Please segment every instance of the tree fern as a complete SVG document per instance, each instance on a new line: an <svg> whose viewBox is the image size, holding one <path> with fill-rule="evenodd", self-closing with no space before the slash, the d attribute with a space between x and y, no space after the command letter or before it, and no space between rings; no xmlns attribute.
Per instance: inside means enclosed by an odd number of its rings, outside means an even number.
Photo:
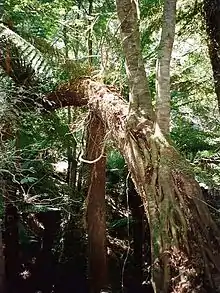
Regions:
<svg viewBox="0 0 220 293"><path fill-rule="evenodd" d="M0 60L0 64L9 76L12 77L15 82L19 84L30 84L35 83L40 80L50 77L52 77L52 70L49 63L38 49L28 42L22 38L17 34L8 28L4 24L0 24L0 53L1 57Z"/></svg>

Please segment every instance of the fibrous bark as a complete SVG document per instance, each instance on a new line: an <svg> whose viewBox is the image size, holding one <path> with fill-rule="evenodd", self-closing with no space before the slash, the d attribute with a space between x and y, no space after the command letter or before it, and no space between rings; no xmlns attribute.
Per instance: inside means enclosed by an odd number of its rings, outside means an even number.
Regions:
<svg viewBox="0 0 220 293"><path fill-rule="evenodd" d="M103 144L105 133L105 127L101 120L95 113L91 113L90 116L88 129L87 150L87 158L89 173L88 171L89 179L86 203L87 209L86 213L87 219L88 245L88 256L90 291L90 293L98 293L107 286L107 259L106 236L106 223L105 200L105 177L106 159L103 153ZM100 157L100 159L92 163L92 161Z"/></svg>
<svg viewBox="0 0 220 293"><path fill-rule="evenodd" d="M159 48L157 63L157 73L156 71L157 77L156 81L157 103L157 123L159 124L160 128L164 134L168 134L170 125L170 64L175 32L176 5L177 0L165 0L164 3L163 21L161 37L160 41Z"/></svg>
<svg viewBox="0 0 220 293"><path fill-rule="evenodd" d="M219 54L220 50L220 1L218 0L204 0L204 14L206 23L206 27L208 38L208 44L209 54L211 62L213 73L214 82L215 90L217 97L219 110L220 112L220 58Z"/></svg>

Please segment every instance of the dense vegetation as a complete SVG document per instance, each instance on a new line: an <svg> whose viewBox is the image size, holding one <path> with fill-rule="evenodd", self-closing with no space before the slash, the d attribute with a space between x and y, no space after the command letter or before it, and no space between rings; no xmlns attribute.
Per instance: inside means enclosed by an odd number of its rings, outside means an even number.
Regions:
<svg viewBox="0 0 220 293"><path fill-rule="evenodd" d="M86 292L99 293L101 288L113 292L179 292L216 292L220 285L208 280L206 275L214 275L208 265L203 282L199 277L195 280L192 272L180 281L173 281L177 274L177 267L181 267L181 261L169 270L170 279L163 274L163 289L151 285L151 276L155 283L156 253L159 260L160 246L156 237L164 234L164 243L169 236L159 230L159 226L141 192L143 186L130 157L129 152L117 136L117 128L123 132L125 106L129 100L132 109L131 95L135 96L131 89L132 77L128 75L129 61L123 36L123 20L120 24L119 1L73 0L4 0L0 6L0 176L0 216L2 220L3 241L1 241L0 266L1 292L17 292L19 286L21 292ZM210 48L213 35L209 33L212 23L208 22L207 1L178 0L177 4L175 34L170 67L170 133L163 134L174 150L175 147L187 163L187 174L194 174L196 180L203 189L204 197L200 200L210 211L215 221L219 226L220 154L220 121L218 101L217 75L213 63L214 56ZM140 48L142 53L144 68L147 73L153 111L158 108L158 65L161 47L161 29L163 25L163 2L155 0L140 0L139 7ZM184 196L182 205L184 212L175 213L172 234L175 229L180 246L186 241L183 235L182 218L187 217L188 204L184 205ZM212 250L208 257L213 261L218 245L211 247L201 238L200 246ZM111 109L104 105L102 109L103 117L99 113L99 96L109 101ZM172 208L157 204L161 207L160 221L166 223L166 212ZM137 130L130 135L137 143L140 150L143 146L138 139L143 137ZM190 261L181 255L186 264L186 270L193 267L195 259ZM156 150L150 157L164 153L157 145ZM154 145L150 139L146 143L152 151ZM7 286L3 290L4 268ZM157 141L158 145L164 143L164 138ZM104 237L101 245L96 238ZM186 227L193 218L185 220ZM107 123L103 126L101 122L106 119ZM204 261L209 261L204 252ZM171 199L174 211L176 205ZM192 186L193 182L189 179L188 184ZM209 238L204 230L203 236ZM98 98L95 102L89 98ZM173 249L173 258L177 255Z"/></svg>

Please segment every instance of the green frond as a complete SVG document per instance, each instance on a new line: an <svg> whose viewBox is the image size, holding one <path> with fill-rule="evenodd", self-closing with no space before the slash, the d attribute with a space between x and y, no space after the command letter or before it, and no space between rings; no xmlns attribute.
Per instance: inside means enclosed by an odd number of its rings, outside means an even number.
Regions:
<svg viewBox="0 0 220 293"><path fill-rule="evenodd" d="M33 35L26 32L23 32L23 37L37 49L46 57L50 59L50 63L52 60L52 63L59 64L58 62L59 62L63 63L65 59L65 51L55 46L48 40L42 37L38 36L33 36Z"/></svg>
<svg viewBox="0 0 220 293"><path fill-rule="evenodd" d="M4 24L0 24L0 53L1 57L0 60L0 64L7 74L18 84L30 84L35 83L40 80L50 77L52 77L52 70L49 63L39 50L34 46L25 40L17 34L8 28Z"/></svg>

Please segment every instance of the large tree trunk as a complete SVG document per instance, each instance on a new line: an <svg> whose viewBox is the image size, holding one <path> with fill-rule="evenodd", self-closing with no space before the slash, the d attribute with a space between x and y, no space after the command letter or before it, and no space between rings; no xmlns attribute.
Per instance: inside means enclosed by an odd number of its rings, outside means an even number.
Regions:
<svg viewBox="0 0 220 293"><path fill-rule="evenodd" d="M88 105L103 123L109 136L125 158L137 190L143 201L150 227L152 260L152 280L154 284L155 292L209 292L210 288L216 289L216 277L219 270L220 234L211 218L198 184L194 179L189 166L172 146L165 139L157 125L148 120L132 129L127 127L126 119L129 109L127 103L106 86L94 82L88 79L82 79L67 89L66 85L48 98L54 101L54 108L57 102L63 106L71 103L76 106Z"/></svg>
<svg viewBox="0 0 220 293"><path fill-rule="evenodd" d="M213 73L215 90L217 97L219 109L220 112L220 58L219 54L220 50L220 1L218 0L204 0L204 11L206 24L206 28L208 37L208 44L209 54L211 62Z"/></svg>
<svg viewBox="0 0 220 293"><path fill-rule="evenodd" d="M132 70L127 70L130 92L130 99L137 103L142 102L144 114L140 117L140 110L135 108L132 114L136 117L136 123L125 125L124 139L119 142L118 135L114 135L114 124L109 126L126 160L134 182L143 200L150 225L152 248L151 246L153 271L152 280L156 292L197 292L201 292L202 287L205 291L206 282L212 287L216 285L214 275L218 270L218 263L214 260L213 255L219 253L219 239L215 236L219 233L209 214L208 210L204 203L199 185L195 182L186 164L164 137L152 114L149 118L149 109L145 105L152 105L148 87L140 74L139 66L141 58L138 63L136 57L141 55L138 29L138 1L126 0L116 1L122 36L122 40L127 66L132 65ZM161 42L165 45L168 40L169 46L164 47L164 58L160 60L166 63L164 74L169 77L169 61L172 50L172 37L174 36L176 3L172 0L166 0L164 8L164 35L171 32L171 39L165 37ZM162 131L167 130L169 124L162 122ZM140 101L139 92L141 87L143 95ZM208 262L209 258L214 264L215 269ZM140 85L135 87L135 82ZM131 73L136 71L136 75ZM164 97L167 105L166 97Z"/></svg>

